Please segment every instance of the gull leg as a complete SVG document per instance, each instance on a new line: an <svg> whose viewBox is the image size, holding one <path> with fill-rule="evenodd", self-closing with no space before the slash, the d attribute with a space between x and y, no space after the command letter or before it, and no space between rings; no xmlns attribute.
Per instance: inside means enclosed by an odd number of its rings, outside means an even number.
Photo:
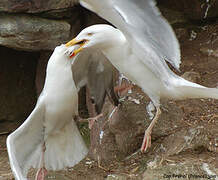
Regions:
<svg viewBox="0 0 218 180"><path fill-rule="evenodd" d="M35 180L44 180L47 173L47 171L44 165L44 154L46 149L45 144L45 142L42 146L42 153L40 161L40 165L38 170L36 174Z"/></svg>
<svg viewBox="0 0 218 180"><path fill-rule="evenodd" d="M95 121L96 121L101 117L104 115L102 114L97 115L97 113L95 109L95 105L92 101L90 94L89 88L87 86L86 88L86 102L89 114L89 116L91 116L90 118L86 119L83 120L90 122L89 123L89 129L92 129L93 124L94 126Z"/></svg>
<svg viewBox="0 0 218 180"><path fill-rule="evenodd" d="M115 86L114 89L115 92L119 92L119 93L121 96L126 94L128 91L129 90L134 86L130 84L123 83L122 85Z"/></svg>
<svg viewBox="0 0 218 180"><path fill-rule="evenodd" d="M119 93L121 96L125 95L128 91L128 90L132 89L133 85L128 83L123 83L121 84L121 82L118 84L120 84L122 85L120 85L114 87L114 91ZM115 106L111 112L111 114L109 116L108 120L111 121L112 117L117 115L118 111L118 109L120 106L120 104L117 105L119 106Z"/></svg>
<svg viewBox="0 0 218 180"><path fill-rule="evenodd" d="M97 122L99 118L103 117L103 114L102 113L94 117L91 117L87 119L89 123L89 129L92 129L92 125L93 126L96 120Z"/></svg>
<svg viewBox="0 0 218 180"><path fill-rule="evenodd" d="M97 115L97 113L95 109L95 105L92 101L91 94L90 96L90 91L88 87L86 87L86 103L89 115L89 116L93 117Z"/></svg>
<svg viewBox="0 0 218 180"><path fill-rule="evenodd" d="M98 161L98 166L99 168L104 170L105 171L109 171L109 170L105 168L101 165L101 161L99 156L97 157Z"/></svg>
<svg viewBox="0 0 218 180"><path fill-rule="evenodd" d="M75 117L75 120L79 122L88 122L89 124L89 129L91 129L94 124L94 122L98 120L99 118L103 117L103 114L102 113L98 115L97 116L84 119L78 116Z"/></svg>
<svg viewBox="0 0 218 180"><path fill-rule="evenodd" d="M143 142L141 147L141 151L142 153L146 152L146 151L151 145L151 135L152 129L155 124L159 118L159 117L161 113L160 107L158 107L160 106L156 107L156 114L149 126L146 130L144 136Z"/></svg>

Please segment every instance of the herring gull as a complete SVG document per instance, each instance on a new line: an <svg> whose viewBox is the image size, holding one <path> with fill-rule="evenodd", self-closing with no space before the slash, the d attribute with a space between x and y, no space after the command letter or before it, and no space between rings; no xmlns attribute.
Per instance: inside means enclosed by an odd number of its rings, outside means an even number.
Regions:
<svg viewBox="0 0 218 180"><path fill-rule="evenodd" d="M73 58L69 58L73 48L68 48L64 45L56 47L48 62L46 73L46 78L43 90L33 111L21 126L8 136L7 141L7 147L11 168L16 180L25 180L30 167L38 168L36 180L44 179L47 170L59 170L68 167L72 167L84 158L87 154L88 150L74 121L74 119L78 114L78 98L77 89L73 80L71 65Z"/></svg>
<svg viewBox="0 0 218 180"><path fill-rule="evenodd" d="M170 99L203 98L213 98L218 99L218 89L214 88L208 88L186 80L175 74L168 66L166 62L167 61L175 68L178 70L181 62L180 59L180 50L178 42L172 29L165 19L163 18L156 5L154 0L81 0L80 3L85 7L96 13L111 23L116 27L101 24L88 27L84 29L72 40L66 44L67 47L77 45L81 46L74 51L73 56L77 54L84 49L88 49L92 51L99 50L107 57L114 66L130 80L139 86L149 96L156 108L156 114L149 126L145 132L143 142L141 147L141 151L144 152L151 146L151 133L154 125L161 114L160 105L160 98L164 97Z"/></svg>

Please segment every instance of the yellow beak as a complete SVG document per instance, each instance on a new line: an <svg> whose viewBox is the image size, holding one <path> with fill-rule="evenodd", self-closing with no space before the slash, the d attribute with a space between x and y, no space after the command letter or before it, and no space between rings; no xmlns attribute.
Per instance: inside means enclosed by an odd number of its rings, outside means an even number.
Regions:
<svg viewBox="0 0 218 180"><path fill-rule="evenodd" d="M74 50L73 54L70 56L72 57L79 53L79 52L83 50L83 46L89 41L87 40L81 40L79 41L74 38L75 39L73 39L64 45L67 47L77 45L81 46L77 49L75 50Z"/></svg>
<svg viewBox="0 0 218 180"><path fill-rule="evenodd" d="M67 47L72 46L80 42L81 41L76 40L76 38L73 39L64 45Z"/></svg>

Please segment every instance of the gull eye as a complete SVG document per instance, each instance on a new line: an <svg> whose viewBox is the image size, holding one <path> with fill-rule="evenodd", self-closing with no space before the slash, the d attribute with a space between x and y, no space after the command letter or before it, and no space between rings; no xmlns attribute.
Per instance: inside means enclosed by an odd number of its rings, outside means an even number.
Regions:
<svg viewBox="0 0 218 180"><path fill-rule="evenodd" d="M93 33L89 33L86 35L91 36L93 35Z"/></svg>

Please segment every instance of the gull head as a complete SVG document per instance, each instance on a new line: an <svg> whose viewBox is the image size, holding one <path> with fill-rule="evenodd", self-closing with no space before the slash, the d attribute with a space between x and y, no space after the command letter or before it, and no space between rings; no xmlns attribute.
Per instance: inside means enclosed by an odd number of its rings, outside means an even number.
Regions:
<svg viewBox="0 0 218 180"><path fill-rule="evenodd" d="M97 25L93 25L82 30L73 40L69 41L66 45L66 47L70 47L72 46L79 45L79 49L78 47L75 51L74 49L73 56L74 56L84 49L92 48L97 49L103 50L107 48L113 47L119 39L120 35L121 32L117 29L109 25L104 24L101 24Z"/></svg>

